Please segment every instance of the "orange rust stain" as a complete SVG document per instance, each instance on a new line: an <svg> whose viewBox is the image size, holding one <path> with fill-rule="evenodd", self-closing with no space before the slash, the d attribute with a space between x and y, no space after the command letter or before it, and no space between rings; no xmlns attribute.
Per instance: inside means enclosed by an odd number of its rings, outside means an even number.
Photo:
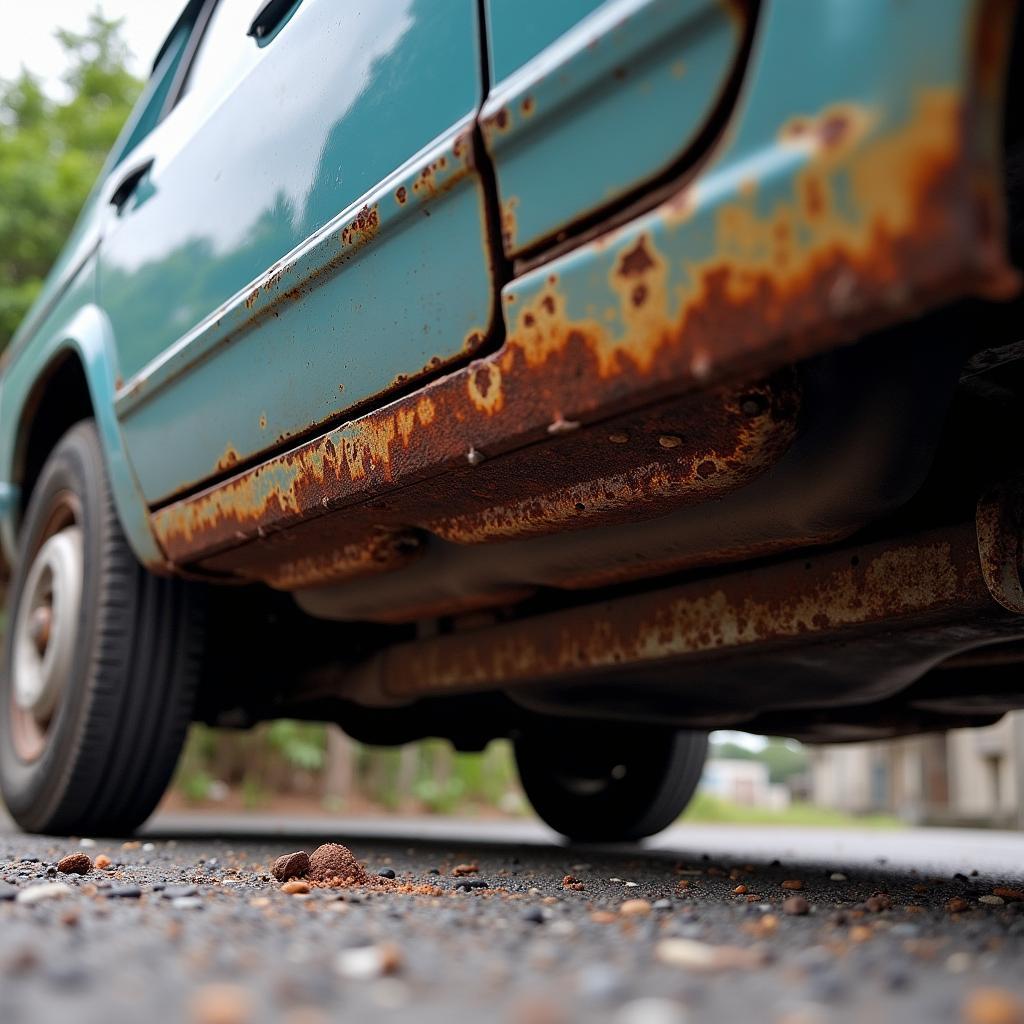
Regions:
<svg viewBox="0 0 1024 1024"><path fill-rule="evenodd" d="M409 563L422 549L417 537L409 532L377 530L365 541L333 547L314 555L304 556L279 562L266 574L265 582L276 589L291 590L343 580L355 579L383 571L392 571Z"/></svg>
<svg viewBox="0 0 1024 1024"><path fill-rule="evenodd" d="M408 447L415 426L416 418L416 410L413 408L399 408L396 413L396 421L398 434L401 439L403 446Z"/></svg>
<svg viewBox="0 0 1024 1024"><path fill-rule="evenodd" d="M502 372L500 366L491 362L482 362L473 366L466 377L467 391L470 401L475 409L489 416L501 410L504 404L502 385Z"/></svg>
<svg viewBox="0 0 1024 1024"><path fill-rule="evenodd" d="M238 463L240 459L239 453L233 446L229 445L216 463L216 471L221 472L230 469Z"/></svg>
<svg viewBox="0 0 1024 1024"><path fill-rule="evenodd" d="M865 107L852 104L839 104L829 108L816 116L798 116L787 121L780 130L779 141L786 145L794 145L806 150L819 159L837 160L857 147L867 136L877 121L877 114Z"/></svg>
<svg viewBox="0 0 1024 1024"><path fill-rule="evenodd" d="M267 425L267 417L265 413L261 413L258 421L259 429L264 430Z"/></svg>
<svg viewBox="0 0 1024 1024"><path fill-rule="evenodd" d="M400 186L396 192L396 199L399 205L404 205L407 200L407 191L405 186Z"/></svg>
<svg viewBox="0 0 1024 1024"><path fill-rule="evenodd" d="M519 204L517 196L509 196L501 205L500 214L502 237L503 243L507 251L511 252L515 248L517 233L517 223L516 210Z"/></svg>
<svg viewBox="0 0 1024 1024"><path fill-rule="evenodd" d="M494 134L506 132L510 125L510 119L508 110L504 107L501 107L493 114L481 121L481 129L485 138L490 139Z"/></svg>
<svg viewBox="0 0 1024 1024"><path fill-rule="evenodd" d="M342 247L347 248L368 243L377 235L380 227L379 213L377 204L365 205L359 210L354 219L341 230L339 237Z"/></svg>

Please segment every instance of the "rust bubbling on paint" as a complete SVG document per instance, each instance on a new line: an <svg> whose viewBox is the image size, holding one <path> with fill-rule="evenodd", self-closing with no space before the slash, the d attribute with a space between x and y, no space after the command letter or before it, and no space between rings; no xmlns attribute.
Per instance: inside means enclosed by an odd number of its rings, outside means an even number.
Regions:
<svg viewBox="0 0 1024 1024"><path fill-rule="evenodd" d="M380 229L380 220L377 204L370 205L364 205L359 211L354 219L342 229L339 236L342 245L347 248L352 248L372 241Z"/></svg>

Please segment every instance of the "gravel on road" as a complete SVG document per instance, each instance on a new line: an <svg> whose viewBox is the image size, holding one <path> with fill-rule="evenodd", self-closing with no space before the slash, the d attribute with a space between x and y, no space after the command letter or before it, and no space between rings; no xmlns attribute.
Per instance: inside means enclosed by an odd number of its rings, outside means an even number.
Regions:
<svg viewBox="0 0 1024 1024"><path fill-rule="evenodd" d="M0 832L0 1023L193 1021L197 1024L316 1024L335 1020L506 1021L512 1024L554 1024L580 1020L632 1024L689 1024L700 1021L764 1021L792 1024L840 1021L1024 1024L1024 866L996 875L976 870L967 847L957 871L938 872L883 864L886 834L874 838L875 863L760 859L742 848L601 848L474 840L471 829L453 840L415 838L415 821L404 836L347 835L344 821L319 823L318 835L246 835L244 822L224 822L219 836L170 831L131 840L57 839ZM928 862L927 830L914 833Z"/></svg>

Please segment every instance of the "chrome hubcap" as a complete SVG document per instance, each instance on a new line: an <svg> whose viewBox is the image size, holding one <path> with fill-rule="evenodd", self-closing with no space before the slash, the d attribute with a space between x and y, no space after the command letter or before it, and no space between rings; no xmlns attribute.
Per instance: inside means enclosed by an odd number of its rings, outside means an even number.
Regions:
<svg viewBox="0 0 1024 1024"><path fill-rule="evenodd" d="M13 693L15 739L20 755L29 761L38 757L45 745L45 738L71 674L82 598L84 559L82 531L77 525L68 525L48 538L35 555L23 588L13 627Z"/></svg>

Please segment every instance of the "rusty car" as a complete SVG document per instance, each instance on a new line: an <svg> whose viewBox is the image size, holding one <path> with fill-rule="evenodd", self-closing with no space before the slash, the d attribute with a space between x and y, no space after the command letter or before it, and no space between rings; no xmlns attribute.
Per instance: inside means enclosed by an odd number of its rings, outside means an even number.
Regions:
<svg viewBox="0 0 1024 1024"><path fill-rule="evenodd" d="M364 743L397 744L438 736L467 751L511 737L525 792L544 821L574 840L637 839L665 827L682 812L700 776L710 729L742 729L817 742L862 740L989 723L1023 704L1022 494L1014 432L1024 410L1020 291L1024 36L1014 0L378 0L190 0L157 57L150 79L41 295L4 355L0 379L0 546L11 580L0 690L0 787L11 814L27 830L80 834L132 830L162 797L190 722L242 728L279 716L333 722Z"/></svg>

